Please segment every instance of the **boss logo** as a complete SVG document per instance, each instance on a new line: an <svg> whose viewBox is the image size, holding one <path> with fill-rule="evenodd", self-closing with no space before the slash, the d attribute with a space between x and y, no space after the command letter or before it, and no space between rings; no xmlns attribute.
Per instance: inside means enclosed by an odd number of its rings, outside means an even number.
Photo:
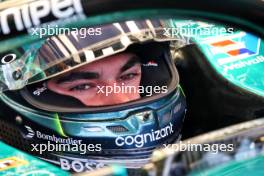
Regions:
<svg viewBox="0 0 264 176"><path fill-rule="evenodd" d="M76 172L93 171L97 169L102 168L105 166L103 163L99 163L95 161L91 161L87 160L88 161L74 160L70 160L62 158L60 158L60 161L61 169L69 171L70 170L74 170L72 171Z"/></svg>
<svg viewBox="0 0 264 176"><path fill-rule="evenodd" d="M0 20L1 30L4 35L9 34L11 31L10 26L14 25L16 30L18 31L22 31L29 28L40 25L41 23L41 19L52 16L58 19L62 18L66 18L72 16L72 15L81 13L83 11L82 6L80 0L39 0L22 6L9 8L4 10L0 12Z"/></svg>

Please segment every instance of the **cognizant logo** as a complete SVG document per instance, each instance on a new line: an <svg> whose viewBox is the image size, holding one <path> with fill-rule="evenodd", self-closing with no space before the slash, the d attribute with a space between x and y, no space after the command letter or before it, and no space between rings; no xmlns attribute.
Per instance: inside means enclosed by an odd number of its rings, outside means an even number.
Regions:
<svg viewBox="0 0 264 176"><path fill-rule="evenodd" d="M115 141L116 145L120 147L126 145L133 145L133 144L138 148L139 148L143 147L146 143L160 140L172 134L173 134L173 125L171 122L169 125L165 127L155 131L152 128L151 132L143 134L132 136L126 136L124 137L120 136L115 139Z"/></svg>

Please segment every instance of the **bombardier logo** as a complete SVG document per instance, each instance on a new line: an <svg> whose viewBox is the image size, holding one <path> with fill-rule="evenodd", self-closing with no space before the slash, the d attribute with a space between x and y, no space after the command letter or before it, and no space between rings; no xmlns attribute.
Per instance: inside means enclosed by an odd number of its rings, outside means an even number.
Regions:
<svg viewBox="0 0 264 176"><path fill-rule="evenodd" d="M115 141L116 145L122 147L120 146L129 145L134 145L138 148L144 147L143 146L147 143L157 141L170 135L173 134L173 125L171 122L169 125L159 130L153 131L155 130L151 130L151 132L149 133L142 134L134 136L130 136L122 137L120 136L115 139Z"/></svg>
<svg viewBox="0 0 264 176"><path fill-rule="evenodd" d="M65 138L59 137L53 134L54 135L51 135L45 134L39 131L33 131L33 129L31 127L27 126L24 127L26 128L28 132L26 136L26 138L30 138L37 137L39 139L41 139L54 142L56 143L67 144L82 144L82 140L72 139L74 138L67 138L69 137Z"/></svg>
<svg viewBox="0 0 264 176"><path fill-rule="evenodd" d="M26 136L28 138L33 138L35 136L35 132L33 131L31 127L27 126L24 127L26 128L28 132Z"/></svg>
<svg viewBox="0 0 264 176"><path fill-rule="evenodd" d="M11 30L13 30L13 26L15 27L14 30L19 31L21 31L40 25L45 17L58 19L67 18L72 16L76 14L79 14L83 12L82 6L80 0L38 0L40 1L35 1L31 3L22 5L23 6L14 7L6 9L0 12L0 17L1 33L6 35L11 33Z"/></svg>

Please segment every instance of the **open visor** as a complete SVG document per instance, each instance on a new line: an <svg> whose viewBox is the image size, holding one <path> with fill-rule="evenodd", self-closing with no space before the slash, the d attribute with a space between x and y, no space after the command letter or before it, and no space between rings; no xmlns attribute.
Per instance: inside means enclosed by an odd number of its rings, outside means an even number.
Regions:
<svg viewBox="0 0 264 176"><path fill-rule="evenodd" d="M20 91L23 98L28 102L34 106L49 111L69 112L87 110L87 107L104 107L116 105L127 105L130 103L134 104L136 100L138 103L156 99L168 95L176 89L179 82L178 73L171 60L169 51L169 42L164 42L160 43L154 42L143 44L135 44L130 46L123 52L89 63L77 68L46 80L29 85L28 85Z"/></svg>
<svg viewBox="0 0 264 176"><path fill-rule="evenodd" d="M139 43L159 42L175 40L180 40L164 34L164 28L169 26L169 20L143 20L141 21L129 21L104 25L90 28L71 28L71 30L59 30L60 35L55 35L34 43L24 45L19 48L14 49L10 52L1 53L0 82L0 92L7 90L16 90L21 89L27 85L34 83L40 82L49 78L57 76L84 65L121 52L126 50L131 45Z"/></svg>

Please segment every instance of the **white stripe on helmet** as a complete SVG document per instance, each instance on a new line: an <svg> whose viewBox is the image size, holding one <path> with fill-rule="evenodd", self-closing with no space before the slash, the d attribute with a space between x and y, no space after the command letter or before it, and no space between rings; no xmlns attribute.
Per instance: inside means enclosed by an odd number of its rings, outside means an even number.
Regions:
<svg viewBox="0 0 264 176"><path fill-rule="evenodd" d="M69 53L57 38L53 36L52 38L51 36L51 40L52 40L56 43L57 47L58 47L65 57L70 57L70 54Z"/></svg>
<svg viewBox="0 0 264 176"><path fill-rule="evenodd" d="M59 35L58 37L64 42L65 46L67 46L67 47L72 54L73 60L78 63L81 63L81 61L80 57L78 53L78 51L72 43L67 36L63 35Z"/></svg>

